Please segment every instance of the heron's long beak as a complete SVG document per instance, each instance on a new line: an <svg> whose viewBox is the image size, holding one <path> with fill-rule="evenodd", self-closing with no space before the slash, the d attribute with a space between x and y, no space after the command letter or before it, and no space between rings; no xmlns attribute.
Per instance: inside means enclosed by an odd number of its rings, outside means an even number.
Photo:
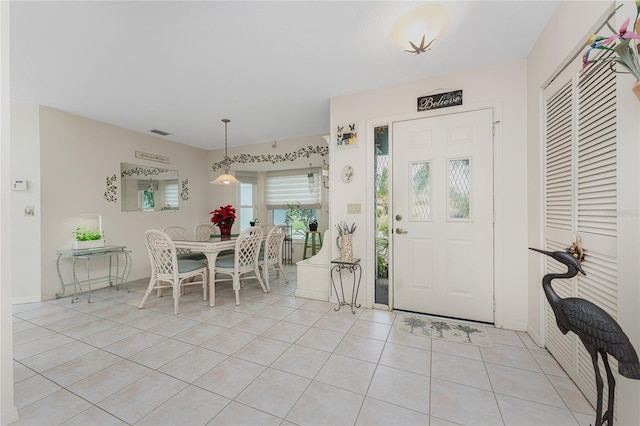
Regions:
<svg viewBox="0 0 640 426"><path fill-rule="evenodd" d="M539 252L548 256L552 256L552 252L541 250L542 249L532 248L530 247L529 249L534 251Z"/></svg>
<svg viewBox="0 0 640 426"><path fill-rule="evenodd" d="M529 249L546 255L554 258L557 260L562 261L554 256L554 252L547 251L530 247ZM575 265L580 273L585 276L587 275L582 268L577 260L576 259L575 264Z"/></svg>

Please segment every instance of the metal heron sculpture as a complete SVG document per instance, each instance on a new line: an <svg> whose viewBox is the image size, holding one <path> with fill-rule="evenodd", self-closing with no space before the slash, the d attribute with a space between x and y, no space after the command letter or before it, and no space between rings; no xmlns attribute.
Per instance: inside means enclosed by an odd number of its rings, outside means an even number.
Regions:
<svg viewBox="0 0 640 426"><path fill-rule="evenodd" d="M543 277L542 284L546 297L555 314L557 325L562 333L566 334L570 331L574 332L580 339L591 356L594 369L597 389L596 421L594 426L601 426L605 421L608 426L613 426L615 382L608 360L608 354L618 360L618 371L622 376L632 379L640 379L640 365L637 353L619 324L605 311L590 301L576 297L562 298L554 291L551 285L551 281L556 278L571 278L580 273L586 275L579 263L571 254L560 251L552 252L531 248L530 249L551 257L567 266L567 272L562 274L548 274ZM602 358L606 371L608 387L608 404L607 411L602 415L603 383L598 364L598 353Z"/></svg>

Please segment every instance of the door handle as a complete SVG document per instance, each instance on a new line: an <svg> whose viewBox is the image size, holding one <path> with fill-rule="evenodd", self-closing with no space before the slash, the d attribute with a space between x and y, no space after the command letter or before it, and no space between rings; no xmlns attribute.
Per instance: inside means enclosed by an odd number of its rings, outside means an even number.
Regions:
<svg viewBox="0 0 640 426"><path fill-rule="evenodd" d="M396 227L395 233L398 234L405 234L409 232L407 231L405 231L398 227L397 229Z"/></svg>

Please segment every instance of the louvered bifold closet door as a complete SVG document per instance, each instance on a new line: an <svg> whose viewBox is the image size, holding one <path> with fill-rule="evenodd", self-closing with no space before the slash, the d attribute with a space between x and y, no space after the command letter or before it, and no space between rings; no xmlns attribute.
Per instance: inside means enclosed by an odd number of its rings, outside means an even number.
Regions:
<svg viewBox="0 0 640 426"><path fill-rule="evenodd" d="M546 206L546 226L571 231L573 216L572 206L573 196L573 184L572 149L574 137L573 120L573 89L572 82L570 81L561 86L560 90L552 96L546 106L546 150L545 154L546 166L545 182Z"/></svg>
<svg viewBox="0 0 640 426"><path fill-rule="evenodd" d="M578 169L577 182L578 212L577 223L579 232L615 237L617 229L616 206L616 182L617 178L616 169L617 162L616 149L616 115L615 74L606 66L601 66L592 74L579 80L578 87L578 142L577 161Z"/></svg>
<svg viewBox="0 0 640 426"><path fill-rule="evenodd" d="M618 302L617 285L617 216L616 91L616 77L608 66L596 67L593 72L584 75L579 73L580 65L578 61L570 65L544 90L545 108L545 166L544 171L545 193L545 242L547 250L563 250L570 245L574 235L580 235L586 256L583 266L588 276L579 276L570 280L554 280L553 287L561 298L575 296L592 301L617 319ZM596 388L591 358L578 338L572 333L563 336L557 326L553 312L547 302L546 321L546 340L548 349L591 402L595 405ZM551 259L546 259L545 273L564 271L563 267ZM616 362L612 359L612 369L617 370Z"/></svg>
<svg viewBox="0 0 640 426"><path fill-rule="evenodd" d="M545 198L545 249L551 251L563 250L572 239L574 228L575 207L574 198L574 177L575 114L575 84L573 72L563 72L545 91L545 126L544 130L545 144L544 190ZM577 338L574 334L563 335L556 325L554 313L547 302L546 317L546 346L566 371L576 371L577 357ZM553 280L554 289L561 298L574 297L577 293L576 278L569 280ZM545 273L562 273L567 268L548 257L545 261Z"/></svg>
<svg viewBox="0 0 640 426"><path fill-rule="evenodd" d="M582 239L587 255L583 266L587 275L578 277L577 296L591 301L599 306L617 320L618 313L617 268L617 188L616 76L608 66L600 66L591 73L578 79L577 142L577 230ZM579 379L578 384L587 397L593 402L596 397L596 386L591 358L583 345L579 344L578 349L577 371ZM617 381L617 362L610 357L611 366ZM605 384L605 402L608 395ZM605 366L600 362L601 372Z"/></svg>

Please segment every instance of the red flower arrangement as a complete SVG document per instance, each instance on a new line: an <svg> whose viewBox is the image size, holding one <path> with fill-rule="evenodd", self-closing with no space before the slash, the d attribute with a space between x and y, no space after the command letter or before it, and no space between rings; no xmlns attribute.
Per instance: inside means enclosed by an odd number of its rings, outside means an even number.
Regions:
<svg viewBox="0 0 640 426"><path fill-rule="evenodd" d="M212 214L211 221L220 228L220 232L223 239L229 239L231 232L231 228L236 218L236 209L229 205L225 205L227 206L222 206L210 213Z"/></svg>
<svg viewBox="0 0 640 426"><path fill-rule="evenodd" d="M215 210L211 212L212 216L211 218L211 222L220 227L224 227L226 225L230 227L235 222L236 216L236 209L229 205L225 205L227 206L222 206Z"/></svg>

